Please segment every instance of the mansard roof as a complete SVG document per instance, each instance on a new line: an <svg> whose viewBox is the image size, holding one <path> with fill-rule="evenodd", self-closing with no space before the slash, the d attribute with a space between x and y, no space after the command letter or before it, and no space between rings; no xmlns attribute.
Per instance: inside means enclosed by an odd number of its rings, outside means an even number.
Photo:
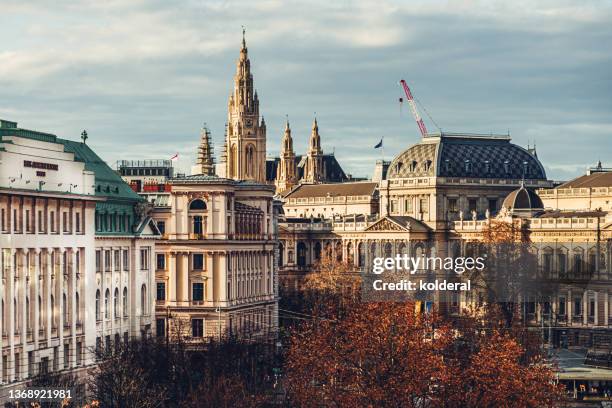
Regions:
<svg viewBox="0 0 612 408"><path fill-rule="evenodd" d="M449 133L443 133L436 135L430 135L424 138L398 155L392 162L388 171L388 179L435 176L444 177L527 179L545 180L546 176L544 168L536 156L525 149L510 142L510 137L501 135L453 134Z"/></svg>
<svg viewBox="0 0 612 408"><path fill-rule="evenodd" d="M377 183L371 182L347 182L345 183L311 184L302 184L297 187L288 193L285 197L290 198L321 197L352 196L374 196L377 187Z"/></svg>

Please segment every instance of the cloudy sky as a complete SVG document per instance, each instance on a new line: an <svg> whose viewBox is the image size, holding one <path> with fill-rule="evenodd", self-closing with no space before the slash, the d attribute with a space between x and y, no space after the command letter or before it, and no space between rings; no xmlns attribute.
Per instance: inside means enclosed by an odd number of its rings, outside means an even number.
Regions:
<svg viewBox="0 0 612 408"><path fill-rule="evenodd" d="M398 79L406 79L417 98L444 131L511 133L514 142L524 146L533 141L551 179L566 179L579 174L599 160L612 168L612 3L608 1L387 1L230 1L96 0L79 2L0 0L0 118L18 121L21 127L53 132L64 138L77 139L83 128L88 130L92 147L110 164L120 159L168 158L178 150L184 170L191 165L203 122L210 126L217 151L222 143L227 103L241 38L241 25L245 25L254 79L268 127L268 155L277 155L286 113L292 125L295 147L298 153L305 151L314 111L318 117L324 152L334 151L346 171L357 176L371 175L374 162L382 153L372 147L384 136L386 158L390 158L420 138L407 106L400 109ZM436 130L435 124L421 111L430 130Z"/></svg>

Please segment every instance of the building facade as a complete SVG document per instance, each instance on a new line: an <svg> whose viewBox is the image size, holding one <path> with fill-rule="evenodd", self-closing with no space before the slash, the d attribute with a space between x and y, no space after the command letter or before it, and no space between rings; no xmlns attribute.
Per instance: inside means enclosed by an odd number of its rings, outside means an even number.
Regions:
<svg viewBox="0 0 612 408"><path fill-rule="evenodd" d="M152 304L150 299L143 310L135 286L152 280L152 270L142 271L132 267L139 259L136 253L139 242L146 241L152 255L154 249L153 232L146 239L148 224L146 219L135 215L134 204L143 202L137 195L125 196L128 186L84 143L61 139L52 134L18 128L16 122L0 121L0 235L2 279L0 285L2 300L0 348L2 352L0 371L4 391L40 373L65 370L77 373L95 362L95 350L105 336L123 335L140 335L140 328L151 324ZM111 312L98 319L103 299L96 296L114 283L128 293L120 303L120 319L112 321ZM126 250L130 263L118 268L112 278L97 269L99 252L112 248ZM106 304L110 310L118 301L110 295ZM123 232L110 234L107 225L113 225ZM109 242L118 236L121 242Z"/></svg>
<svg viewBox="0 0 612 408"><path fill-rule="evenodd" d="M268 185L201 175L195 175L170 180L171 191L167 206L155 205L154 218L163 231L165 239L158 243L156 255L156 306L157 332L159 336L179 334L192 340L204 338L224 338L228 336L249 337L269 337L275 335L278 326L276 258L275 253L277 238L273 205L274 187Z"/></svg>

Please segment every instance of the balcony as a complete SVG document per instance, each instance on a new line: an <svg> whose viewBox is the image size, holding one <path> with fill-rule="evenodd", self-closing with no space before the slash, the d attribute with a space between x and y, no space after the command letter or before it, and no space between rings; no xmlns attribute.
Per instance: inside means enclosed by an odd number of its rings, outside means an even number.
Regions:
<svg viewBox="0 0 612 408"><path fill-rule="evenodd" d="M190 233L189 235L189 239L194 240L200 240L205 239L205 234Z"/></svg>
<svg viewBox="0 0 612 408"><path fill-rule="evenodd" d="M582 315L574 315L572 318L572 323L575 323L582 324L583 320Z"/></svg>

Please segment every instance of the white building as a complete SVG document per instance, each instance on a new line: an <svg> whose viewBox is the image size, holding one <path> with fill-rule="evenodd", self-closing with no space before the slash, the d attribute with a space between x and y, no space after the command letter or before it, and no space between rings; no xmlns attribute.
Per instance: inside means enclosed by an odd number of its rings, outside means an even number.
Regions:
<svg viewBox="0 0 612 408"><path fill-rule="evenodd" d="M2 358L0 362L0 402L7 389L41 372L64 370L77 370L94 362L96 342L110 347L111 340L134 336L151 329L154 304L152 291L154 243L159 234L144 212L142 201L85 143L65 140L50 134L18 128L16 123L0 120L0 266L2 277L0 284L2 307L0 322Z"/></svg>

